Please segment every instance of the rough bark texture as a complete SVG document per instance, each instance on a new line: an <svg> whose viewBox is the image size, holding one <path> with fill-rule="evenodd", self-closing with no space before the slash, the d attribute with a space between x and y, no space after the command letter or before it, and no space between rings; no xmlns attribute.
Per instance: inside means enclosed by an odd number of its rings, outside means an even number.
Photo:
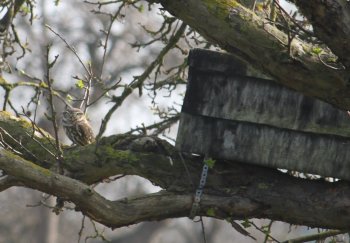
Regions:
<svg viewBox="0 0 350 243"><path fill-rule="evenodd" d="M263 19L233 0L181 0L177 1L167 0L161 0L160 2L167 11L179 18L196 30L210 41L217 44L226 50L259 69L263 70L274 78L277 82L299 91L309 96L317 97L344 110L350 110L350 90L347 86L350 75L349 71L341 68L336 70L328 67L322 63L318 54L313 52L314 46L299 39L294 39L290 46L290 53L288 53L288 47L287 35L278 29L266 19ZM334 59L334 55L326 49L322 49L322 59L327 60ZM350 55L345 55L341 53L340 60L344 60Z"/></svg>
<svg viewBox="0 0 350 243"><path fill-rule="evenodd" d="M350 5L348 1L338 0L317 0L313 1L303 0L294 0L295 4L300 8L302 12L308 19L312 24L316 34L318 38L325 42L340 59L340 60L348 69L350 66L350 48L349 44L350 36Z"/></svg>
<svg viewBox="0 0 350 243"><path fill-rule="evenodd" d="M199 180L202 164L202 157L185 156L183 163L173 146L164 141L151 137L125 136L111 136L101 140L96 151L96 144L66 149L63 164L67 176L60 175L54 172L56 163L53 159L45 161L38 160L34 161L31 157L24 154L20 157L2 149L0 153L0 168L7 173L8 177L3 178L0 182L0 186L2 190L12 186L25 186L58 196L75 204L76 208L100 223L110 227L120 227L148 220L160 220L172 217L188 217L193 200L194 188ZM260 167L225 161L217 161L210 171L198 215L213 217L229 221L237 219L258 218L266 218L317 227L347 229L350 218L350 184L346 182L329 183L321 180L313 181L295 178L275 170ZM148 179L153 183L163 188L161 192L140 197L113 201L107 200L90 188L87 184L100 181L109 176L119 174L138 175ZM4 120L10 120L18 123L16 130L23 133L26 129L22 121L11 119L6 112L1 112L0 117ZM17 151L23 151L23 147L19 145L14 145ZM5 142L12 140L2 133ZM187 167L190 176L187 176L184 163ZM32 141L25 145L30 146L36 142ZM12 129L6 132L13 133Z"/></svg>

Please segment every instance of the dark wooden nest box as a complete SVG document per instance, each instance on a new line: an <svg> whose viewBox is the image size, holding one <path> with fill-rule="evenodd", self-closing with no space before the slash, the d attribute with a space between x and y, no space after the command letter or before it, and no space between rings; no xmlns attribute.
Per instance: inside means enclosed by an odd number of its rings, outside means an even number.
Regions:
<svg viewBox="0 0 350 243"><path fill-rule="evenodd" d="M247 76L245 66L231 55L210 51L195 49L189 54L189 78L181 116L176 145L180 151L204 155L216 159L221 159L309 173L350 180L350 118L345 111L340 110L325 102L309 97L269 80Z"/></svg>

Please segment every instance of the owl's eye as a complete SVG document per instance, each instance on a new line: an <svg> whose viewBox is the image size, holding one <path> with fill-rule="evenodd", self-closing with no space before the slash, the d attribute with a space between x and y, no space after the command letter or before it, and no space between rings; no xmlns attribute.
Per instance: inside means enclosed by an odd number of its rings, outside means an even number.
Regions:
<svg viewBox="0 0 350 243"><path fill-rule="evenodd" d="M83 116L84 114L81 112L80 112L75 113L79 116Z"/></svg>

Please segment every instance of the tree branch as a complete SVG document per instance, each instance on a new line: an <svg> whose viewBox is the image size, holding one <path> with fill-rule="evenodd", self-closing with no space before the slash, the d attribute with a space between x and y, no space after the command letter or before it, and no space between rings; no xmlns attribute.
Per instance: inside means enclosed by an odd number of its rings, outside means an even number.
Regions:
<svg viewBox="0 0 350 243"><path fill-rule="evenodd" d="M349 10L350 6L348 1L336 0L323 1L323 0L308 1L306 0L294 0L295 3L312 24L314 31L318 38L326 43L339 58L342 63L348 68L350 68L350 47L348 43L350 39L350 12Z"/></svg>
<svg viewBox="0 0 350 243"><path fill-rule="evenodd" d="M160 220L173 217L187 217L193 202L194 191L191 181L198 182L200 178L203 157L183 155L184 161L174 147L165 141L153 137L120 135L102 138L97 148L95 144L82 147L66 148L63 164L67 176L60 175L43 167L51 168L55 163L55 159L31 162L23 158L31 159L30 155L24 154L21 158L5 150L0 150L0 169L17 181L17 185L21 185L48 193L74 203L77 209L97 221L112 228L124 226L148 220ZM258 218L266 218L315 227L329 228L346 230L350 219L350 183L343 181L332 183L321 180L309 180L292 177L277 170L229 161L217 161L213 169L209 170L208 178L200 206L199 215L232 221L237 219ZM106 178L118 174L137 175L145 178L165 190L158 193L115 201L106 200L87 185L102 181ZM23 120L10 120L17 132L26 127ZM25 143L27 148L36 148L36 142L29 140ZM7 112L1 112L0 116L7 116ZM13 134L15 138L19 139L21 135Z"/></svg>

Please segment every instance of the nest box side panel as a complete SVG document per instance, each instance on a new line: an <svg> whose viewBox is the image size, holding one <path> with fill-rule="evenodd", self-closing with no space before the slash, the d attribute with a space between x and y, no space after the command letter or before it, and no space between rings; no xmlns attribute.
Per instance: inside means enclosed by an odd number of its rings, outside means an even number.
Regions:
<svg viewBox="0 0 350 243"><path fill-rule="evenodd" d="M253 123L247 123L207 117L198 116L182 113L180 122L181 132L178 133L178 138L181 143L176 143L179 150L208 156L214 158L259 165L275 168L285 169L333 177L350 180L350 160L350 139L339 136L300 132L292 130L278 128L266 125L261 125Z"/></svg>
<svg viewBox="0 0 350 243"><path fill-rule="evenodd" d="M182 109L181 111L189 114L212 117L245 122L250 122L274 126L294 130L326 134L332 134L341 136L350 137L350 118L346 112L335 108L331 105L320 100L305 96L293 90L284 87L270 80L248 77L233 73L219 72L208 70L199 70L195 67L190 67L189 82L188 87Z"/></svg>

